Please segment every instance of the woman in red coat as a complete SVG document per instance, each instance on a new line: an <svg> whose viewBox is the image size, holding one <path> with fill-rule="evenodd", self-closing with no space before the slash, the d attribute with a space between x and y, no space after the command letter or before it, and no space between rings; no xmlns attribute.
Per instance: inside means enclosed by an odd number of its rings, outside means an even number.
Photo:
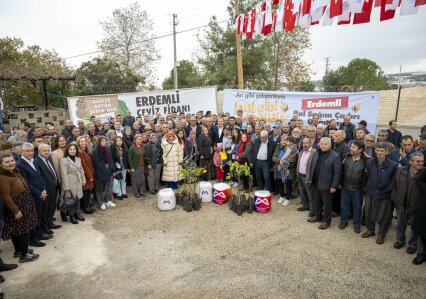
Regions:
<svg viewBox="0 0 426 299"><path fill-rule="evenodd" d="M85 175L86 183L83 187L83 197L80 202L80 207L85 214L92 214L97 210L90 208L90 196L94 187L94 171L92 158L88 150L88 143L86 138L82 136L77 138L76 142L80 156L81 162Z"/></svg>

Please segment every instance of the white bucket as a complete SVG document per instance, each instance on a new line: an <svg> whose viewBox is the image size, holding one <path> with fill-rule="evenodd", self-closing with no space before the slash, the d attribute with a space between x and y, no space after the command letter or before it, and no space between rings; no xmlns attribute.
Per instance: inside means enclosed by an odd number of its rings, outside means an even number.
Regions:
<svg viewBox="0 0 426 299"><path fill-rule="evenodd" d="M176 200L175 195L172 189L170 188L166 188L161 190L157 193L157 199L158 209L163 211L167 211L175 209L176 205Z"/></svg>

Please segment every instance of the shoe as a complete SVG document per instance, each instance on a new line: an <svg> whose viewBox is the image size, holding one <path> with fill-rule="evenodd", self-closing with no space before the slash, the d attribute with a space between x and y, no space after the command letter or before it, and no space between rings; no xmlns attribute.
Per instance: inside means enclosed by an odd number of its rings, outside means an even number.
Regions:
<svg viewBox="0 0 426 299"><path fill-rule="evenodd" d="M376 242L376 244L380 245L384 243L385 241L385 237L380 235L377 235Z"/></svg>
<svg viewBox="0 0 426 299"><path fill-rule="evenodd" d="M113 193L113 197L116 198L118 198L118 194L117 193Z"/></svg>
<svg viewBox="0 0 426 299"><path fill-rule="evenodd" d="M82 213L89 214L93 214L93 212L90 208L86 208L82 210L84 212Z"/></svg>
<svg viewBox="0 0 426 299"><path fill-rule="evenodd" d="M393 244L393 248L398 249L399 249L401 248L405 245L399 242L396 242Z"/></svg>
<svg viewBox="0 0 426 299"><path fill-rule="evenodd" d="M0 276L0 283L1 283L5 282L5 278L1 275ZM4 295L4 294L3 293L3 295Z"/></svg>
<svg viewBox="0 0 426 299"><path fill-rule="evenodd" d="M68 220L67 216L66 216L65 212L61 212L61 214L60 212L61 218L63 222L67 222Z"/></svg>
<svg viewBox="0 0 426 299"><path fill-rule="evenodd" d="M320 222L322 222L322 218L320 217L314 216L307 219L307 221L311 223Z"/></svg>
<svg viewBox="0 0 426 299"><path fill-rule="evenodd" d="M283 203L282 204L283 206L287 206L291 203L290 202L288 199L284 199Z"/></svg>
<svg viewBox="0 0 426 299"><path fill-rule="evenodd" d="M53 235L54 233L51 229L47 229L47 231L46 229L44 233L49 235Z"/></svg>
<svg viewBox="0 0 426 299"><path fill-rule="evenodd" d="M365 232L360 236L363 238L368 238L372 236L375 236L375 234L376 233L367 231Z"/></svg>
<svg viewBox="0 0 426 299"><path fill-rule="evenodd" d="M354 228L354 232L358 234L361 233L361 228Z"/></svg>
<svg viewBox="0 0 426 299"><path fill-rule="evenodd" d="M424 259L422 257L418 256L417 257L413 259L412 263L415 265L419 265L423 263Z"/></svg>
<svg viewBox="0 0 426 299"><path fill-rule="evenodd" d="M13 258L17 258L21 256L21 253L16 251L15 250L13 257ZM33 249L28 249L27 253L33 254Z"/></svg>
<svg viewBox="0 0 426 299"><path fill-rule="evenodd" d="M340 229L342 230L346 228L348 224L346 223L340 223L339 228Z"/></svg>
<svg viewBox="0 0 426 299"><path fill-rule="evenodd" d="M285 198L281 197L280 197L278 201L278 204L282 204Z"/></svg>
<svg viewBox="0 0 426 299"><path fill-rule="evenodd" d="M96 211L96 209L89 207L88 209L93 213L97 212Z"/></svg>
<svg viewBox="0 0 426 299"><path fill-rule="evenodd" d="M318 228L323 230L328 228L329 226L330 228L330 224L326 222L322 222L319 226Z"/></svg>
<svg viewBox="0 0 426 299"><path fill-rule="evenodd" d="M158 193L160 191L157 189L156 188L155 193ZM223 182L223 181L222 180L222 182ZM126 196L126 198L127 198L127 197Z"/></svg>
<svg viewBox="0 0 426 299"><path fill-rule="evenodd" d="M123 200L123 196L119 196L118 199L119 200Z"/></svg>
<svg viewBox="0 0 426 299"><path fill-rule="evenodd" d="M39 238L41 240L49 240L53 238L53 236L48 234L43 233Z"/></svg>
<svg viewBox="0 0 426 299"><path fill-rule="evenodd" d="M73 224L78 224L78 222L74 215L71 215L70 218L70 222Z"/></svg>
<svg viewBox="0 0 426 299"><path fill-rule="evenodd" d="M85 218L80 215L81 214L76 214L75 217L78 221L85 221Z"/></svg>
<svg viewBox="0 0 426 299"><path fill-rule="evenodd" d="M408 248L407 246L406 253L409 254L413 254L417 252L417 249L411 246L409 246ZM1 272L1 268L0 270Z"/></svg>
<svg viewBox="0 0 426 299"><path fill-rule="evenodd" d="M101 206L101 210L106 210L106 204L102 204Z"/></svg>
<svg viewBox="0 0 426 299"><path fill-rule="evenodd" d="M112 208L116 206L116 204L112 203L114 202L109 201L106 203L106 207L108 207Z"/></svg>
<svg viewBox="0 0 426 299"><path fill-rule="evenodd" d="M13 270L17 268L19 266L16 264L2 264L0 267L0 272L3 272Z"/></svg>
<svg viewBox="0 0 426 299"><path fill-rule="evenodd" d="M301 212L304 211L309 211L309 208L306 208L301 207L297 208L297 211Z"/></svg>
<svg viewBox="0 0 426 299"><path fill-rule="evenodd" d="M141 197L145 197L145 193L141 192L140 195Z"/></svg>
<svg viewBox="0 0 426 299"><path fill-rule="evenodd" d="M53 223L54 224L50 224L49 227L51 229L58 229L62 227L61 225L57 225Z"/></svg>
<svg viewBox="0 0 426 299"><path fill-rule="evenodd" d="M134 196L136 197L135 198L139 199L139 198L143 197L139 194L138 194Z"/></svg>
<svg viewBox="0 0 426 299"><path fill-rule="evenodd" d="M123 194L123 198L127 199L128 197L128 195L127 194ZM157 191L156 190L156 192L157 192Z"/></svg>
<svg viewBox="0 0 426 299"><path fill-rule="evenodd" d="M315 216L315 213L311 212L308 214L308 217L312 217Z"/></svg>
<svg viewBox="0 0 426 299"><path fill-rule="evenodd" d="M31 254L27 253L23 258L22 256L19 260L19 263L30 262L37 260L39 258L39 254Z"/></svg>
<svg viewBox="0 0 426 299"><path fill-rule="evenodd" d="M332 212L331 217L334 218L339 217L339 214L335 212Z"/></svg>
<svg viewBox="0 0 426 299"><path fill-rule="evenodd" d="M39 241L35 242L31 242L30 240L29 245L29 246L36 247L42 247L46 246L46 243Z"/></svg>

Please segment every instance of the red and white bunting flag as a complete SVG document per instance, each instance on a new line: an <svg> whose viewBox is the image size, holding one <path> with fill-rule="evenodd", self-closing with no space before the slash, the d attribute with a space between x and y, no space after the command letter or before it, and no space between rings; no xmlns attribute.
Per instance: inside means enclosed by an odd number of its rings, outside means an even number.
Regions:
<svg viewBox="0 0 426 299"><path fill-rule="evenodd" d="M293 9L292 7L293 13L297 13L301 11L302 5L302 0L293 0Z"/></svg>
<svg viewBox="0 0 426 299"><path fill-rule="evenodd" d="M308 14L304 15L300 15L298 21L298 26L302 27L303 28L310 28L312 22L312 18L311 14Z"/></svg>
<svg viewBox="0 0 426 299"><path fill-rule="evenodd" d="M256 36L262 34L263 27L264 13L265 12L261 11L261 7L259 5L256 10L256 19L254 33L255 33L254 36Z"/></svg>
<svg viewBox="0 0 426 299"><path fill-rule="evenodd" d="M327 7L323 17L322 24L322 26L329 26L333 25L333 19L330 14L331 8L332 7Z"/></svg>
<svg viewBox="0 0 426 299"><path fill-rule="evenodd" d="M366 23L370 22L370 20L373 4L373 0L365 0L361 13L355 13L354 16L353 20L353 24L359 24Z"/></svg>
<svg viewBox="0 0 426 299"><path fill-rule="evenodd" d="M331 0L330 3L329 15L332 19L333 17L340 16L343 12L343 1L341 0Z"/></svg>
<svg viewBox="0 0 426 299"><path fill-rule="evenodd" d="M292 0L285 0L284 6L284 27L286 32L292 32L294 29L298 15L294 8L298 0L295 0L294 4ZM300 0L299 0L298 5L300 5Z"/></svg>
<svg viewBox="0 0 426 299"><path fill-rule="evenodd" d="M402 0L401 6L400 9L400 16L413 15L417 14L419 9L419 6L416 7L415 4L415 0Z"/></svg>
<svg viewBox="0 0 426 299"><path fill-rule="evenodd" d="M265 26L271 25L271 27L273 22L272 15L272 5L271 0L267 0L269 1L266 1L265 18Z"/></svg>
<svg viewBox="0 0 426 299"><path fill-rule="evenodd" d="M362 13L363 10L364 0L350 0L350 5L352 14L353 13ZM369 0L371 1L373 0Z"/></svg>
<svg viewBox="0 0 426 299"><path fill-rule="evenodd" d="M284 1L282 1L279 6L276 15L275 26L275 32L282 32L284 27Z"/></svg>
<svg viewBox="0 0 426 299"><path fill-rule="evenodd" d="M400 0L393 0L391 4L387 4L386 1L382 1L381 4L380 17L380 21L383 21L388 20L394 18L396 9L397 9L398 5Z"/></svg>
<svg viewBox="0 0 426 299"><path fill-rule="evenodd" d="M252 39L255 33L256 15L256 9L253 9L249 15L248 30L250 30L247 34L247 39L250 40Z"/></svg>
<svg viewBox="0 0 426 299"><path fill-rule="evenodd" d="M339 17L338 15L338 25L341 25L350 24L351 18L351 12L350 1L348 0L343 0L343 4L342 13Z"/></svg>
<svg viewBox="0 0 426 299"><path fill-rule="evenodd" d="M241 15L238 15L235 19L235 24L234 24L236 32L238 33L236 34L240 34L241 33L240 28Z"/></svg>
<svg viewBox="0 0 426 299"><path fill-rule="evenodd" d="M302 16L306 16L305 15L310 13L311 11L312 0L303 0L302 11Z"/></svg>
<svg viewBox="0 0 426 299"><path fill-rule="evenodd" d="M311 25L315 25L320 23L319 22L323 16L323 15L325 11L325 7L320 7L313 11L311 11Z"/></svg>
<svg viewBox="0 0 426 299"><path fill-rule="evenodd" d="M242 14L241 16L240 14L239 29L240 34L244 33L244 14Z"/></svg>
<svg viewBox="0 0 426 299"><path fill-rule="evenodd" d="M417 6L426 5L426 0L416 0L415 4L416 8Z"/></svg>

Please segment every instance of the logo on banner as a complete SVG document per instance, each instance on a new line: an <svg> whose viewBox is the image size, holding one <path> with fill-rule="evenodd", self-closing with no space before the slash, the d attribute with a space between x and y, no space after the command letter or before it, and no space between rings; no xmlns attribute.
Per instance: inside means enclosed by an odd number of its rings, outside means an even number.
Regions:
<svg viewBox="0 0 426 299"><path fill-rule="evenodd" d="M268 206L269 206L269 203L268 198L265 198L257 197L255 203L256 206L262 203Z"/></svg>
<svg viewBox="0 0 426 299"><path fill-rule="evenodd" d="M321 109L327 109L346 108L348 107L349 97L350 96L344 96L340 97L322 98L306 99L302 99L302 109L304 110Z"/></svg>

